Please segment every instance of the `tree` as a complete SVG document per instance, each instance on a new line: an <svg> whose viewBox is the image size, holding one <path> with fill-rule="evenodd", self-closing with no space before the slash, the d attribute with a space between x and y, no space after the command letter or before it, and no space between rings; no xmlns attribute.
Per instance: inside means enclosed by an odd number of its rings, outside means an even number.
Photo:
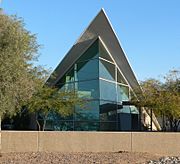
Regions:
<svg viewBox="0 0 180 164"><path fill-rule="evenodd" d="M136 105L138 106L145 107L148 109L153 109L154 114L163 118L163 130L168 130L168 128L172 131L177 131L180 124L180 71L178 70L171 70L168 74L164 76L164 81L162 82L158 81L160 80L151 79L141 82L141 86L142 90L141 92L136 92L136 93L138 100L134 98L133 100Z"/></svg>
<svg viewBox="0 0 180 164"><path fill-rule="evenodd" d="M135 89L135 95L133 94L131 98L132 103L140 109L142 109L146 111L150 117L150 124L144 126L148 126L144 128L151 128L151 130L152 130L154 110L156 106L158 99L156 98L159 93L161 84L160 81L151 78L145 81L140 82L140 88L142 89Z"/></svg>
<svg viewBox="0 0 180 164"><path fill-rule="evenodd" d="M180 124L180 70L171 70L164 78L165 82L162 84L161 88L162 88L159 96L158 99L159 100L158 113L163 115L164 117L164 121L162 122L166 123L163 125L164 130L168 130L169 127L170 131L177 131Z"/></svg>
<svg viewBox="0 0 180 164"><path fill-rule="evenodd" d="M155 79L151 79L153 78L149 79L145 81L141 81L140 84L141 90L137 89L136 91L135 89L136 96L133 96L132 98L132 102L136 104L136 106L142 107L146 107L151 108L155 106L157 102L155 101L157 101L156 97L158 94L160 90L161 82Z"/></svg>
<svg viewBox="0 0 180 164"><path fill-rule="evenodd" d="M59 89L55 87L47 86L49 85L45 85L38 89L30 100L27 105L29 112L36 113L40 115L43 119L43 123L42 128L38 120L38 117L36 117L36 121L38 125L39 130L43 130L44 131L46 124L47 118L50 113L50 112L54 112L64 117L70 115L75 111L73 110L75 105L83 105L83 103L82 99L78 98L76 92L72 91L59 91Z"/></svg>
<svg viewBox="0 0 180 164"><path fill-rule="evenodd" d="M37 60L37 55L39 47L36 40L36 36L31 33L25 29L23 21L15 16L9 16L4 14L0 11L0 71L0 116L2 120L4 116L13 116L15 113L19 112L23 104L29 99L30 99L33 93L37 88L39 83L43 83L39 81L43 76L43 71L38 67L34 67L33 64L34 61Z"/></svg>
<svg viewBox="0 0 180 164"><path fill-rule="evenodd" d="M5 117L11 117L17 113L21 110L23 105L29 100L36 89L41 82L42 84L42 79L44 76L44 70L41 68L33 66L33 62L37 59L37 55L39 47L36 40L36 36L31 33L25 29L23 21L15 16L11 16L5 15L1 8L0 10L0 68L0 132L1 130L1 120ZM0 151L1 149L1 139L0 140ZM1 132L0 137L1 138Z"/></svg>

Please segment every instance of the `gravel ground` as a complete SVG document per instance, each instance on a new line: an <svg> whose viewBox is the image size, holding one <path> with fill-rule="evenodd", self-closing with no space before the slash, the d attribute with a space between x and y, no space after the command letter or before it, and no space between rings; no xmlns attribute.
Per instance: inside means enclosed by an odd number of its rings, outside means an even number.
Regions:
<svg viewBox="0 0 180 164"><path fill-rule="evenodd" d="M45 152L41 153L3 153L0 158L0 164L138 164L149 163L150 160L157 161L160 157L160 156L148 154L146 153L136 153L126 152L106 153L58 153Z"/></svg>
<svg viewBox="0 0 180 164"><path fill-rule="evenodd" d="M146 164L180 164L180 157L163 157L158 160L152 160L148 161L148 163Z"/></svg>

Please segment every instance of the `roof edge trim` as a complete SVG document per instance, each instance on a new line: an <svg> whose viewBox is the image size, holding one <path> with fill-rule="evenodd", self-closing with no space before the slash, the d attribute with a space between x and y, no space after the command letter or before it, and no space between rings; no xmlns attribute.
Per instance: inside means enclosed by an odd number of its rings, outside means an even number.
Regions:
<svg viewBox="0 0 180 164"><path fill-rule="evenodd" d="M122 44L115 31L110 20L107 15L104 9L102 8L101 12L102 10L106 18L107 19L110 26L112 30L115 35L117 40L118 40L118 43L122 50L124 54L128 64L132 71L135 77L135 79L137 79L136 76L137 77L135 73L132 68L132 66L131 66L128 58L122 46ZM140 85L139 81L137 80L136 80L138 84Z"/></svg>

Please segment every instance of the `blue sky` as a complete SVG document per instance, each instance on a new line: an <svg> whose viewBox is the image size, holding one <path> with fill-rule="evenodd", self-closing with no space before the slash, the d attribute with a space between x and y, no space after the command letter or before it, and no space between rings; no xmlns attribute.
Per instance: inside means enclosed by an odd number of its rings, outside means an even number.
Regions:
<svg viewBox="0 0 180 164"><path fill-rule="evenodd" d="M150 77L158 78L158 76L166 73L171 69L176 68L180 68L180 0L88 0L54 0L50 1L46 0L3 0L1 6L6 14L17 14L18 16L23 18L27 29L36 34L38 39L38 43L44 45L40 51L41 55L39 59L39 64L44 65L48 68L50 67L54 69L71 47L90 22L96 15L103 6L115 30L123 48L138 79L139 80L143 80Z"/></svg>

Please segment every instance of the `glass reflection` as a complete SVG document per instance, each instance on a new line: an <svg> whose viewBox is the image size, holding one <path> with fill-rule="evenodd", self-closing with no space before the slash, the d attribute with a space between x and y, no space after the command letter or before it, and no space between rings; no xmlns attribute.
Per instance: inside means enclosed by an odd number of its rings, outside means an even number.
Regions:
<svg viewBox="0 0 180 164"><path fill-rule="evenodd" d="M74 130L73 125L73 121L61 121L57 120L56 122L55 120L54 127L53 125L54 130L59 131L70 131Z"/></svg>
<svg viewBox="0 0 180 164"><path fill-rule="evenodd" d="M115 102L105 101L100 101L100 121L117 121L117 104Z"/></svg>
<svg viewBox="0 0 180 164"><path fill-rule="evenodd" d="M99 129L99 123L97 122L89 122L85 121L87 122L83 121L85 122L76 121L75 124L75 131L98 131Z"/></svg>
<svg viewBox="0 0 180 164"><path fill-rule="evenodd" d="M123 77L117 68L116 67L117 71L117 82L120 83L127 84L124 79Z"/></svg>
<svg viewBox="0 0 180 164"><path fill-rule="evenodd" d="M99 62L99 76L102 78L109 80L115 81L115 65L100 59Z"/></svg>
<svg viewBox="0 0 180 164"><path fill-rule="evenodd" d="M74 91L74 83L67 83L63 84L60 84L58 85L59 91Z"/></svg>
<svg viewBox="0 0 180 164"><path fill-rule="evenodd" d="M77 82L75 83L75 87L79 97L85 99L98 99L99 97L99 85L98 80L90 80L92 81Z"/></svg>
<svg viewBox="0 0 180 164"><path fill-rule="evenodd" d="M135 114L139 114L139 110L134 106L130 106L131 113Z"/></svg>
<svg viewBox="0 0 180 164"><path fill-rule="evenodd" d="M104 100L115 101L115 102L117 101L116 88L116 84L111 82L103 81L105 80L100 80L100 99Z"/></svg>
<svg viewBox="0 0 180 164"><path fill-rule="evenodd" d="M113 62L112 58L110 57L108 53L100 41L99 46L99 53L100 57L101 57L109 61Z"/></svg>
<svg viewBox="0 0 180 164"><path fill-rule="evenodd" d="M82 107L76 106L75 109L75 121L87 121L87 120L91 121L95 120L98 121L99 119L99 101L86 101L86 105L85 103Z"/></svg>
<svg viewBox="0 0 180 164"><path fill-rule="evenodd" d="M69 71L66 75L66 82L74 82L74 68L72 68L71 71Z"/></svg>
<svg viewBox="0 0 180 164"><path fill-rule="evenodd" d="M78 79L75 79L75 81L79 81L93 79L97 79L99 74L98 73L98 59L93 59L95 60L91 60L83 62L77 63L77 70L76 70L77 72L75 76Z"/></svg>
<svg viewBox="0 0 180 164"><path fill-rule="evenodd" d="M122 84L117 84L117 90L118 100L119 102L124 101L128 101L129 99L129 87L121 85Z"/></svg>

